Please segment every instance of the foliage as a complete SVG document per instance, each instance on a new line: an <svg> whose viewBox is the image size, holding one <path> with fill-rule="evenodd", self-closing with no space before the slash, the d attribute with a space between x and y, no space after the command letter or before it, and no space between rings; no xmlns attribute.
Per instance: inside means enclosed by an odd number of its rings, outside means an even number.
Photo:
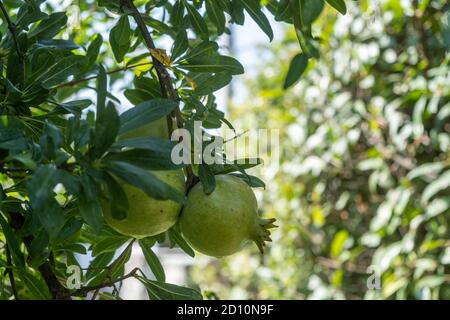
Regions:
<svg viewBox="0 0 450 320"><path fill-rule="evenodd" d="M192 273L203 289L215 292L220 298L287 299L362 299L450 299L450 178L450 50L449 3L441 0L419 1L386 0L378 2L366 1L348 6L349 14L342 17L329 16L321 20L314 32L325 41L322 59L307 66L305 78L286 93L282 88L285 81L278 67L297 52L286 49L292 46L295 36L291 34L273 50L264 49L259 75L249 83L248 89L251 100L233 110L236 126L281 128L281 167L265 191L263 211L274 214L280 227L273 235L273 244L262 260L248 251L222 261L211 261L201 257ZM367 283L375 285L373 275L381 275L381 290L369 290ZM273 178L273 173L262 168L260 173Z"/></svg>
<svg viewBox="0 0 450 320"><path fill-rule="evenodd" d="M193 251L180 236L177 226L156 237L139 241L156 280L147 279L140 269L124 276L124 265L129 259L134 241L111 230L104 224L100 201L110 201L113 208L112 215L118 219L126 218L129 202L120 184L126 182L144 191L148 196L162 200L184 202L185 196L157 178L149 170L171 170L177 167L170 160L171 143L165 138L141 139L125 139L127 133L156 121L168 121L168 138L175 125L191 129L194 120L202 120L208 129L230 124L217 109L213 93L229 84L233 76L244 73L241 63L218 49L219 36L229 32L229 23L243 25L247 13L272 40L273 32L266 14L271 12L277 20L294 24L304 55L318 57L318 41L311 36L311 25L324 8L324 1L300 0L265 1L263 7L258 0L153 0L143 1L121 0L81 0L67 8L67 2L36 0L0 1L3 21L0 31L0 96L0 226L0 298L39 299L97 296L99 289L113 287L113 295L101 294L100 298L118 298L117 286L128 277L137 278L145 285L152 299L175 298L202 298L197 291L164 283L164 271L150 247L169 238L172 246L178 245L190 255ZM209 169L206 165L185 167L187 189L200 179L211 193L215 174L245 169L235 166L231 169L225 163ZM81 289L66 288L67 268L78 264L77 255L86 255L88 250L94 257L88 269L84 270ZM113 94L119 88L134 107L121 114L117 111L127 103ZM326 1L341 12L346 10L342 0ZM113 254L121 247L118 258Z"/></svg>

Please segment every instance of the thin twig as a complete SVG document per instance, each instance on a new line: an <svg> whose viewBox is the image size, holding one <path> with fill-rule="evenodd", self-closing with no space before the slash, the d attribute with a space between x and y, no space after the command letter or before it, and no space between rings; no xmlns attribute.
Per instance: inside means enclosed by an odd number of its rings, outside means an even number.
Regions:
<svg viewBox="0 0 450 320"><path fill-rule="evenodd" d="M20 47L17 37L16 27L14 23L12 22L10 17L4 5L2 0L0 0L0 8L4 16L8 26L8 28L12 36L13 40L18 57L19 61L19 74L20 72L19 85L20 89L22 89L24 85L25 75L24 77L25 69L25 64L24 55Z"/></svg>
<svg viewBox="0 0 450 320"><path fill-rule="evenodd" d="M12 267L12 262L11 253L8 244L6 244L6 249L7 265L8 267L7 272L9 276L11 286L15 299L20 301L18 293L14 276L14 273Z"/></svg>
<svg viewBox="0 0 450 320"><path fill-rule="evenodd" d="M74 296L85 297L89 292L94 291L98 291L101 289L108 287L113 287L118 283L122 282L127 279L134 277L139 270L139 268L134 268L131 272L124 276L109 282L104 283L99 285L85 287L78 290L72 294Z"/></svg>
<svg viewBox="0 0 450 320"><path fill-rule="evenodd" d="M94 75L89 77L75 80L69 82L63 83L52 88L52 89L56 89L64 87L68 87L77 85L81 83L96 79L98 78L98 75ZM110 71L106 72L106 74L113 74L119 72L129 70L138 67L152 64L152 62L144 62L146 63L141 63L133 65L128 65L124 67L115 69Z"/></svg>
<svg viewBox="0 0 450 320"><path fill-rule="evenodd" d="M170 74L166 68L152 53L156 48L155 44L151 35L147 28L142 16L132 0L122 0L122 3L131 10L131 13L141 33L146 45L150 52L161 87L163 95L172 100L177 102L178 104L174 111L174 115L176 119L177 127L182 128L184 127L184 123L179 105L180 98L176 89L174 88ZM194 175L192 167L191 165L186 166L187 178L186 186L188 191L198 182L198 178ZM171 124L171 119L168 118L169 130L169 137L172 133Z"/></svg>

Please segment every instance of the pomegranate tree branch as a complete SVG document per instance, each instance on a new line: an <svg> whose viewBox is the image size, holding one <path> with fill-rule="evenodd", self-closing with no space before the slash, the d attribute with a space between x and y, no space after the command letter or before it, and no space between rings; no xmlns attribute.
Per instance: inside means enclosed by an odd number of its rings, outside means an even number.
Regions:
<svg viewBox="0 0 450 320"><path fill-rule="evenodd" d="M178 128L184 128L184 122L179 105L180 98L175 88L174 88L170 74L167 69L153 54L153 52L156 48L155 44L142 16L132 0L121 0L123 5L129 9L139 29L147 47L149 50L152 57L153 63L160 82L161 88L163 95L172 100L176 101L178 104L174 111L177 125ZM186 168L187 174L187 180L186 184L188 192L194 184L198 182L198 178L193 174L192 166L188 165ZM172 128L171 119L168 119L169 129L169 134L172 134Z"/></svg>
<svg viewBox="0 0 450 320"><path fill-rule="evenodd" d="M72 296L85 297L88 293L92 291L96 291L107 287L114 287L116 284L121 282L125 280L136 276L137 272L141 270L138 268L134 268L131 272L124 276L116 279L112 281L106 282L99 285L85 287L78 290L73 293Z"/></svg>

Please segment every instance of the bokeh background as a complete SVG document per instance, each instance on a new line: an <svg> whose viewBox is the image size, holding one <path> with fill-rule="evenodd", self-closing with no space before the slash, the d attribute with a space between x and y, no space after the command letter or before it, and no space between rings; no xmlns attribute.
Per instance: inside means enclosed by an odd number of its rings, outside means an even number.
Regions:
<svg viewBox="0 0 450 320"><path fill-rule="evenodd" d="M229 258L217 260L199 256L188 271L194 282L213 297L241 299L450 299L450 21L448 1L385 0L381 1L348 1L349 13L342 17L326 11L315 25L315 34L322 39L321 60L310 62L307 72L300 82L286 92L282 87L290 60L299 50L292 28L278 30L278 39L269 47L266 42L254 47L250 74L234 85L235 98L231 100L228 110L235 125L240 130L255 128L280 128L280 170L274 174L263 166L254 172L267 180L267 190L259 193L261 210L265 216L277 218L279 227L273 234L273 242L262 258L253 246ZM235 33L247 33L239 28Z"/></svg>

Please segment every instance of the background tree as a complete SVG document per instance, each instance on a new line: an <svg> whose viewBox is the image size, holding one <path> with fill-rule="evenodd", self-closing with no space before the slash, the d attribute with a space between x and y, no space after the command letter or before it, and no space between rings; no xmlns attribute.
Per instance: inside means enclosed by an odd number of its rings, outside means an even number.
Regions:
<svg viewBox="0 0 450 320"><path fill-rule="evenodd" d="M450 72L449 65L450 51L449 5L447 1L389 1L350 3L347 16L323 15L312 31L324 41L321 60L307 63L305 77L286 93L283 88L287 71L279 73L283 62L295 55L295 35L291 32L272 49L262 47L260 57L264 57L257 77L249 81L247 89L251 98L247 103L234 107L231 117L238 128L268 127L281 129L281 169L267 186L262 211L271 213L278 219L280 227L273 235L273 245L263 258L254 255L254 249L221 261L199 258L192 274L202 289L215 292L220 298L293 299L313 298L382 299L449 299L450 228ZM369 276L381 274L381 290L368 290ZM259 174L267 177L272 174L261 167Z"/></svg>
<svg viewBox="0 0 450 320"><path fill-rule="evenodd" d="M122 185L133 186L154 199L184 203L185 195L158 178L152 171L184 169L187 191L200 179L206 192L214 190L216 173L240 171L244 180L254 187L254 183L240 166L225 164L212 167L205 164L195 166L176 166L170 159L172 144L167 139L176 127L192 130L194 120L202 120L206 129L231 125L217 109L213 93L231 82L232 77L244 73L243 67L237 60L222 53L216 41L221 34L228 33L228 23L243 25L246 12L272 40L273 32L266 14L271 13L278 20L293 24L303 52L302 59L318 58L318 40L311 35L311 25L325 6L325 1L298 0L265 1L263 7L258 0L170 0L133 1L129 0L79 0L70 5L42 0L0 1L2 16L0 51L0 271L0 297L4 299L69 299L73 297L118 298L118 288L123 280L132 277L139 279L146 287L151 299L202 298L199 292L165 283L164 270L151 249L156 242L169 241L172 246L178 245L190 255L195 253L181 237L177 226L157 236L139 240L147 261L157 280L150 280L138 269L124 275L124 265L130 257L133 240L116 232L104 224L102 210L103 203L110 204L112 217L122 219L126 218L131 205ZM67 267L79 265L76 254L85 255L88 251L95 257L83 274L82 288L74 289L67 286ZM149 126L154 129L155 122L167 129L162 135L151 139L128 139L134 131ZM119 87L134 107L119 115L124 102L113 94L112 86ZM345 3L341 0L326 0L328 4L345 14ZM103 288L112 288L111 294L99 293ZM123 247L117 257L115 251Z"/></svg>

